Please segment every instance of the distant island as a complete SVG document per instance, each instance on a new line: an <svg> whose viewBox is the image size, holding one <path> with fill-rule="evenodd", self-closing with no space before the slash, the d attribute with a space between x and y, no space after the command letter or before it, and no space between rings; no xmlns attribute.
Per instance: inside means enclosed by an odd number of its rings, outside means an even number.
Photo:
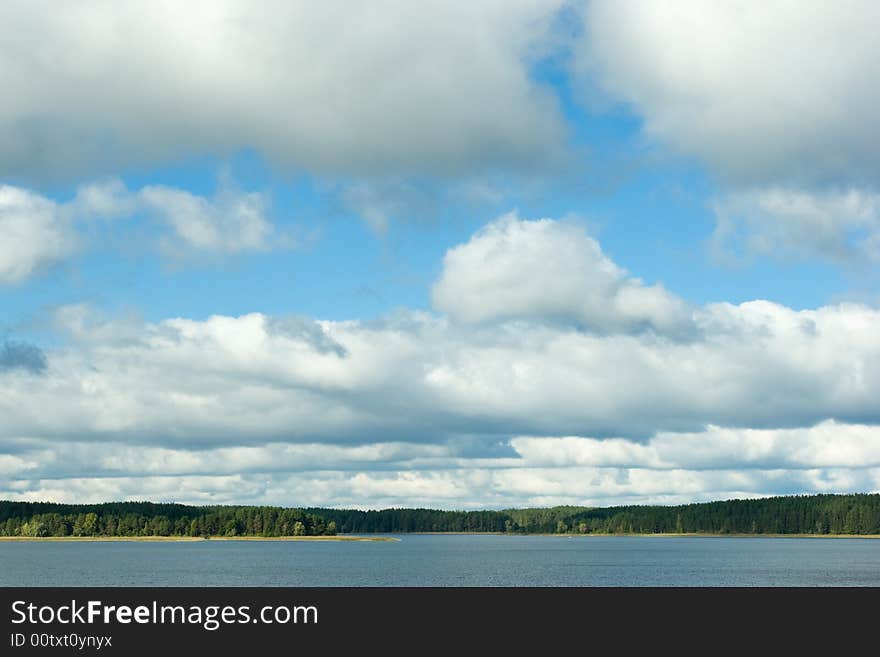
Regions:
<svg viewBox="0 0 880 657"><path fill-rule="evenodd" d="M400 508L370 511L320 508L289 508L262 506L191 506L171 503L123 502L78 505L35 502L0 501L0 537L41 538L86 537L272 538L295 537L331 537L341 534L418 533L593 534L815 535L880 535L880 494L824 494L696 503L676 506L625 506L598 508L570 506L478 511L452 511Z"/></svg>

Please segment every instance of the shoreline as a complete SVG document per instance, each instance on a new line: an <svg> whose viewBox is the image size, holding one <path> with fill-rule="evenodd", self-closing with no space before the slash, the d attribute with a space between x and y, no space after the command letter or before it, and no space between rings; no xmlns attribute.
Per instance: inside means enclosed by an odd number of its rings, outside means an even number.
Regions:
<svg viewBox="0 0 880 657"><path fill-rule="evenodd" d="M841 539L880 539L880 534L794 534L744 533L670 533L588 533L584 534L562 533L518 533L496 532L407 532L403 533L394 533L395 536L418 535L434 535L441 536L445 535L480 536L521 536L582 538L611 537L683 538L813 538L820 539L824 538Z"/></svg>
<svg viewBox="0 0 880 657"><path fill-rule="evenodd" d="M283 536L273 537L251 536L224 536L202 537L176 536L72 536L55 537L0 536L0 542L152 542L228 542L232 541L273 542L307 541L320 542L400 542L404 536L472 536L549 537L578 539L626 537L631 538L739 538L744 539L767 538L781 539L792 538L827 539L880 539L880 534L791 534L711 533L601 533L573 534L537 533L527 534L496 532L403 532L399 533L368 535L370 534L323 536Z"/></svg>
<svg viewBox="0 0 880 657"><path fill-rule="evenodd" d="M227 536L205 537L171 536L73 536L54 537L0 536L0 542L147 542L217 542L240 541L256 541L275 542L279 541L358 542L397 542L401 539L385 536L354 536L339 535L335 536L288 536L272 537L250 536Z"/></svg>

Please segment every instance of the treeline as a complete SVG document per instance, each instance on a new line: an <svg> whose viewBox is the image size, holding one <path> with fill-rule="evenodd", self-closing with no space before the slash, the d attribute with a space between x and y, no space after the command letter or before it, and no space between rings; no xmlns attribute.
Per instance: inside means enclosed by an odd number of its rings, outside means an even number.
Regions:
<svg viewBox="0 0 880 657"><path fill-rule="evenodd" d="M315 514L296 509L273 507L223 506L198 507L175 504L159 504L144 502L131 502L88 505L70 505L0 501L0 536L54 537L77 536L119 536L123 537L156 536L206 537L217 536L258 536L262 537L336 535L336 525Z"/></svg>
<svg viewBox="0 0 880 657"><path fill-rule="evenodd" d="M790 496L748 500L734 500L673 506L630 506L599 508L563 506L550 508L463 512L422 509L391 509L372 511L317 509L308 510L334 522L342 533L467 532L611 534L634 533L787 534L880 534L880 494L839 495Z"/></svg>
<svg viewBox="0 0 880 657"><path fill-rule="evenodd" d="M673 533L748 534L880 534L880 494L789 496L747 500L733 500L668 507L656 506L638 506L564 511L556 521L558 530L580 533ZM513 511L514 522L524 523L527 531L536 518Z"/></svg>
<svg viewBox="0 0 880 657"><path fill-rule="evenodd" d="M308 512L320 514L328 520L335 523L341 533L399 533L422 532L502 532L512 530L506 523L511 518L508 511L446 511L418 508L414 509L400 508L367 511L312 508Z"/></svg>
<svg viewBox="0 0 880 657"><path fill-rule="evenodd" d="M749 500L734 500L673 506L630 506L595 508L567 506L496 511L445 511L426 509L390 509L370 511L316 508L296 509L273 507L219 506L202 507L141 502L76 505L0 501L0 536L260 536L264 537L326 535L341 533L490 532L517 534L554 533L589 534L656 533L757 534L880 534L880 495L876 494L791 496Z"/></svg>

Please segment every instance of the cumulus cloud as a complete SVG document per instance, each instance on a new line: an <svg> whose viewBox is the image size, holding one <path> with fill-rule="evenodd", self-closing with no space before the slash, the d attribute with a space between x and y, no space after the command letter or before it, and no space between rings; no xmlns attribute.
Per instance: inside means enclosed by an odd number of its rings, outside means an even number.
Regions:
<svg viewBox="0 0 880 657"><path fill-rule="evenodd" d="M463 322L485 322L509 319L555 319L602 331L628 330L649 327L665 332L685 330L691 321L686 304L659 285L647 286L639 279L630 276L603 254L599 244L577 225L548 219L524 222L514 214L508 214L489 224L466 243L450 250L445 256L443 272L433 289L433 300L436 308Z"/></svg>
<svg viewBox="0 0 880 657"><path fill-rule="evenodd" d="M715 246L740 242L743 251L770 256L816 256L857 264L876 261L878 248L877 191L880 187L880 120L876 111L880 96L875 80L880 76L880 45L872 29L880 20L880 5L866 0L854 0L840 3L771 1L754 5L738 2L591 1L584 11L586 36L576 43L572 69L593 93L598 89L629 106L642 120L647 137L708 165L725 190L715 205L718 218Z"/></svg>
<svg viewBox="0 0 880 657"><path fill-rule="evenodd" d="M560 0L468 3L334 2L264 2L256 13L250 3L234 0L189 3L149 2L118 3L89 0L59 6L28 2L6 3L0 15L0 81L5 101L0 109L0 175L79 174L86 165L105 171L198 153L213 155L250 147L283 164L316 172L359 173L427 171L449 173L499 166L525 169L554 158L562 146L564 127L555 98L530 78L530 64L553 47L552 25Z"/></svg>
<svg viewBox="0 0 880 657"><path fill-rule="evenodd" d="M341 348L328 351L323 340L276 330L266 316L254 314L240 317L213 317L203 321L175 319L142 326L140 336L118 341L88 339L73 349L54 351L52 385L12 387L1 402L8 430L25 435L60 435L78 426L81 433L167 444L254 443L268 439L297 441L322 440L361 442L384 438L430 441L463 432L481 433L614 431L632 435L651 431L656 426L697 428L705 420L725 421L744 413L751 422L765 422L794 413L804 417L831 412L868 412L870 390L845 396L841 402L820 399L822 374L834 377L844 366L825 367L812 383L796 382L809 390L812 407L799 398L800 387L785 398L783 341L767 337L750 350L742 335L734 335L720 345L678 343L629 335L601 337L564 329L506 326L472 333L431 317L407 317L375 324L321 322L321 330ZM723 379L743 366L719 352L725 348L753 358L762 346L773 354L729 383ZM782 385L771 408L762 397L772 385ZM681 368L696 369L701 368L682 381ZM718 384L728 387L726 396L712 391ZM52 413L37 412L37 408L53 407Z"/></svg>
<svg viewBox="0 0 880 657"><path fill-rule="evenodd" d="M0 184L0 234L4 235L0 247L0 284L17 284L70 257L86 240L81 236L82 228L97 221L149 216L166 230L160 244L167 250L179 254L184 252L234 253L292 247L295 243L291 236L279 233L269 218L270 202L267 193L239 191L228 179L223 179L213 197L200 196L174 187L154 185L133 192L118 178L109 178L81 185L72 200L57 202L27 189Z"/></svg>
<svg viewBox="0 0 880 657"><path fill-rule="evenodd" d="M46 198L23 189L8 185L0 185L0 280L0 284L16 284L63 260L75 250L77 242L68 221L57 204Z"/></svg>
<svg viewBox="0 0 880 657"><path fill-rule="evenodd" d="M629 104L643 117L646 133L682 152L704 159L727 178L751 185L772 182L806 183L851 181L876 183L880 162L880 126L875 108L880 100L880 92L873 82L880 74L880 48L872 27L880 20L880 8L875 2L856 0L841 3L772 1L754 5L737 2L594 0L586 8L586 37L579 42L575 59L578 72L591 76L612 95Z"/></svg>
<svg viewBox="0 0 880 657"><path fill-rule="evenodd" d="M710 304L688 310L691 331L668 330L650 315L651 330L637 329L615 300L620 288L650 289L621 271L578 226L564 222L520 220L507 215L448 253L439 285L465 271L475 279L459 287L459 298L472 293L490 307L484 316L406 312L371 321L330 321L254 314L152 322L96 317L84 306L61 308L55 320L64 337L48 352L52 365L38 378L14 367L1 371L0 434L0 495L31 499L130 498L379 506L400 504L463 507L573 503L658 502L813 491L876 490L880 481L880 342L880 311L860 304L844 304L799 311L766 301ZM540 281L547 290L498 300L476 266L486 261L518 282ZM574 275L577 284L556 289L552 273ZM597 279L598 296L584 301ZM464 298L462 308L481 307ZM557 321L560 314L579 321Z"/></svg>

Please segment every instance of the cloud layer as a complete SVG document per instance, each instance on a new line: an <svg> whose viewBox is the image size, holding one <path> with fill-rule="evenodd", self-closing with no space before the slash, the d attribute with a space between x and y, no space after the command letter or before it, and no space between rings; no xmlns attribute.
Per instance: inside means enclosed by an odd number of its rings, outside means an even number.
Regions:
<svg viewBox="0 0 880 657"><path fill-rule="evenodd" d="M880 463L877 400L880 396L880 312L855 303L798 311L765 301L686 308L668 292L660 294L690 328L621 313L620 289L655 293L612 263L581 227L552 220L528 221L505 215L447 254L437 289L460 283L460 292L436 295L448 315L404 312L372 322L273 317L258 314L136 323L98 319L85 308L66 308L55 317L67 345L51 349L44 373L13 367L0 372L6 394L1 400L4 490L15 497L76 497L93 481L90 496L153 496L165 484L164 498L269 501L324 504L420 504L466 506L621 500L668 500L840 488L876 488ZM539 286L510 297L495 293L532 280ZM461 310L483 308L477 318Z"/></svg>
<svg viewBox="0 0 880 657"><path fill-rule="evenodd" d="M356 209L377 233L383 233L403 204L387 183L420 175L479 185L494 173L584 171L571 140L575 127L591 132L594 115L567 110L560 89L541 82L541 64L567 62L557 74L593 107L598 94L624 103L640 120L647 139L706 165L720 184L718 236L727 236L735 223L752 253L826 257L843 242L856 241L855 257L876 252L876 212L867 227L827 202L830 196L851 194L874 199L880 191L880 126L877 116L880 51L873 29L880 16L876 3L860 0L839 3L771 1L754 8L737 2L592 1L538 0L422 3L418 8L397 2L263 2L259 13L241 0L181 3L82 1L48 9L35 2L10 2L0 12L0 86L6 100L0 108L0 176L18 180L81 179L88 173L114 174L197 156L226 156L252 149L282 171L304 171L343 184L342 205ZM220 251L232 248L227 237L207 229L202 217L211 210L178 195L172 200L190 219L174 224L186 240ZM42 230L45 251L14 263L0 251L0 277L26 279L31 262L40 269L64 257L68 241L51 230ZM812 237L816 214L741 203L781 192L827 209L821 242ZM250 223L245 241L263 243L259 227ZM172 199L159 191L145 195L161 206ZM765 246L786 239L782 250Z"/></svg>
<svg viewBox="0 0 880 657"><path fill-rule="evenodd" d="M770 1L755 5L737 2L598 0L588 3L586 14L587 36L578 43L577 66L582 73L597 75L601 84L616 97L631 104L644 119L646 133L682 152L702 158L727 178L749 184L783 182L804 184L850 181L875 184L880 166L880 120L874 110L880 100L880 91L873 82L880 74L880 48L872 27L880 20L880 7L874 2L857 0L840 3Z"/></svg>
<svg viewBox="0 0 880 657"><path fill-rule="evenodd" d="M258 10L240 0L188 3L86 0L59 5L7 1L0 10L0 178L16 183L0 185L0 286L16 286L74 262L100 234L137 227L166 258L261 252L295 245L272 220L271 198L222 180L212 196L158 183L131 189L117 177L158 164L254 152L275 173L308 173L319 198L361 215L379 236L400 217L458 201L509 205L511 177L547 170L582 182L576 139L589 142L595 116L569 102L568 89L592 110L598 95L626 105L649 143L685 157L710 173L716 229L711 243L718 254L826 260L845 266L874 266L880 259L880 159L878 5L865 1L735 3L530 0L480 3L264 2ZM370 321L246 314L147 321L101 317L84 304L56 308L46 346L4 337L0 349L0 497L67 500L136 499L367 506L415 505L468 508L567 503L661 502L798 492L880 489L880 310L856 303L797 310L765 300L695 305L617 265L577 221L499 217L445 254L428 313L404 310ZM58 181L80 185L66 201L39 193ZM613 132L631 130L612 118Z"/></svg>
<svg viewBox="0 0 880 657"><path fill-rule="evenodd" d="M84 166L105 172L194 153L222 154L252 147L282 165L318 172L376 173L418 170L451 173L497 166L527 168L557 156L565 132L554 97L530 79L529 64L552 47L552 20L561 2L535 0L473 3L327 2L263 2L259 11L243 1L115 3L91 0L50 7L30 2L6 3L0 14L0 82L5 101L0 109L0 175L82 175Z"/></svg>
<svg viewBox="0 0 880 657"><path fill-rule="evenodd" d="M788 258L818 257L857 264L876 262L879 234L876 201L880 184L880 118L875 110L880 100L880 45L873 28L880 20L880 6L867 0L854 0L840 3L771 1L753 5L737 2L594 0L584 10L585 37L574 46L573 71L590 90L599 89L630 107L642 120L645 135L651 140L705 164L725 189L716 206L719 215L716 242L738 237L747 253Z"/></svg>

